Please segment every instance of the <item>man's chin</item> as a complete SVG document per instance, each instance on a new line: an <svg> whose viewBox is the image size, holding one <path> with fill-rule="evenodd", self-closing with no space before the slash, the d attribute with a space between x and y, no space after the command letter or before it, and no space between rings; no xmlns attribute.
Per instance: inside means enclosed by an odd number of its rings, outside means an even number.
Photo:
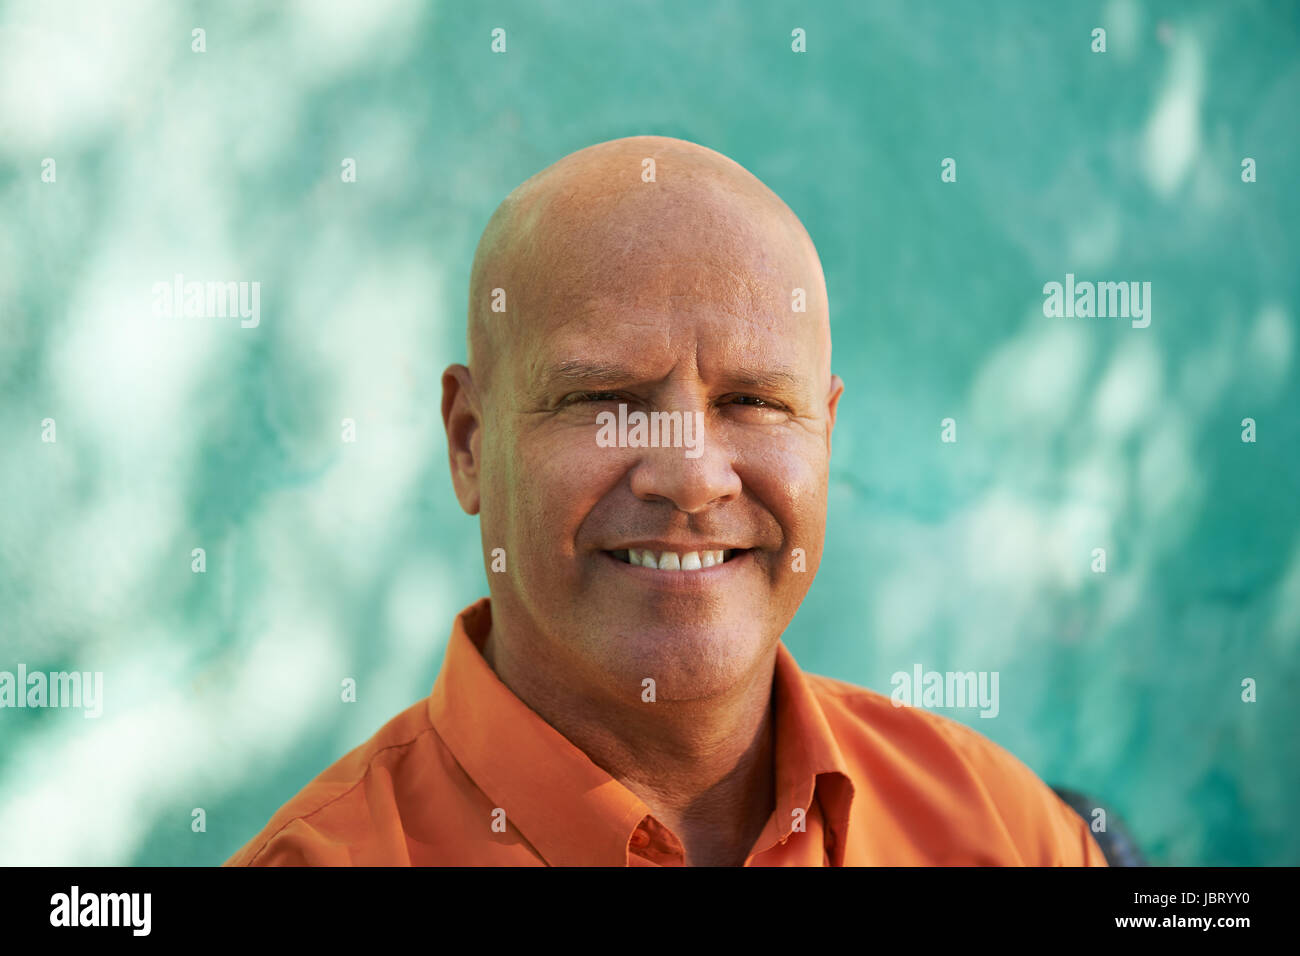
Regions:
<svg viewBox="0 0 1300 956"><path fill-rule="evenodd" d="M705 622L681 622L647 621L630 625L625 618L606 631L604 654L618 685L636 689L644 699L650 686L644 682L651 679L656 700L682 700L713 696L723 693L750 679L775 640L763 633L755 614L738 614L732 618Z"/></svg>

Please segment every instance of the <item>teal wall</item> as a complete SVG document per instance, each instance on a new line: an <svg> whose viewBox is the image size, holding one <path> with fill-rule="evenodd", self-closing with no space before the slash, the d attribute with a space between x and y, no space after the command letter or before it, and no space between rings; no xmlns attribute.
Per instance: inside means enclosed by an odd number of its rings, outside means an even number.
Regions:
<svg viewBox="0 0 1300 956"><path fill-rule="evenodd" d="M821 573L785 639L805 668L889 692L892 673L913 668L998 671L1001 713L948 712L1007 747L1050 782L1090 792L1121 815L1155 863L1297 864L1300 718L1300 388L1297 379L1300 10L1295 3L638 2L52 3L0 5L0 668L102 670L105 713L96 721L69 710L0 710L0 863L211 864L226 859L311 777L432 687L452 614L486 592L476 525L451 496L439 410L439 372L462 357L468 265L487 216L516 183L573 150L613 137L650 132L694 140L731 156L769 184L802 218L823 256L831 300L835 368L847 383L835 437L827 551ZM261 322L154 317L151 286L175 275L261 282ZM1078 278L1152 282L1152 324L1043 316L1043 284ZM358 702L340 703L341 678L358 680ZM507 29L507 54L490 53L490 30ZM340 182L342 158L357 159L358 182ZM807 30L807 54L790 52L792 28ZM1105 54L1090 51L1094 26L1108 29ZM957 182L940 182L942 158L957 160ZM1258 182L1241 182L1242 157L1257 161ZM205 28L207 53L191 52L191 28ZM191 573L194 547L207 549L207 573ZM339 441L344 417L356 419L358 441ZM1107 573L1090 570L1095 547L1107 549ZM957 421L957 442L939 441L945 417ZM1243 417L1257 421L1257 442L1241 441ZM1241 701L1243 678L1257 680L1257 702ZM207 832L191 832L194 807L206 810ZM56 182L41 181L43 159L56 159ZM57 442L42 442L43 419L55 419Z"/></svg>

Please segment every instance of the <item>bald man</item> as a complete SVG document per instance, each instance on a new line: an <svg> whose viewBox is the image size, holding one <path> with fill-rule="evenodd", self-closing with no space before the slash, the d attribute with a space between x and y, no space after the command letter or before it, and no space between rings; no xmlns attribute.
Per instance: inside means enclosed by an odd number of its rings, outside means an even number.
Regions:
<svg viewBox="0 0 1300 956"><path fill-rule="evenodd" d="M492 215L476 251L469 289L468 362L444 372L442 405L454 489L462 509L478 517L490 594L457 615L433 691L315 779L228 863L238 865L1105 865L1084 822L1016 758L961 724L851 684L803 673L780 640L816 575L823 549L831 437L843 384L833 372L826 284L814 244L787 205L740 164L694 143L648 135L602 143L571 154L518 186ZM830 640L869 639L851 631Z"/></svg>

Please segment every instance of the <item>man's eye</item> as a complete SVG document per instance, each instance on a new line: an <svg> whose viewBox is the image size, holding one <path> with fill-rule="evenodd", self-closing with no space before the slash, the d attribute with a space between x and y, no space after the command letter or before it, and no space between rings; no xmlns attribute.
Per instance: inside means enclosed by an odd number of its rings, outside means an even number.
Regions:
<svg viewBox="0 0 1300 956"><path fill-rule="evenodd" d="M617 401L619 398L618 394L613 392L601 392L593 391L591 392L583 392L573 393L567 396L562 400L561 404L566 405L583 402Z"/></svg>
<svg viewBox="0 0 1300 956"><path fill-rule="evenodd" d="M729 404L738 404L748 407L778 411L786 410L785 406L777 402L761 398L757 396L744 394L726 396L725 401Z"/></svg>

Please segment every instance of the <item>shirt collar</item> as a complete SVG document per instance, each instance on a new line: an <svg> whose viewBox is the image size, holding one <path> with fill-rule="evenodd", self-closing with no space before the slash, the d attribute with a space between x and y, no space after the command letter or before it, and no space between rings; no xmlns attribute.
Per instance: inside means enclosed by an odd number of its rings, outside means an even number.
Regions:
<svg viewBox="0 0 1300 956"><path fill-rule="evenodd" d="M427 704L432 724L467 774L548 864L560 866L625 866L631 833L651 811L647 805L536 714L502 683L479 650L491 626L490 600L484 597L461 612L454 622L444 661ZM789 651L779 643L774 674L776 810L755 846L760 851L790 835L800 807L806 814L815 796L821 801L828 833L827 850L833 863L841 862L852 789L844 759L815 696Z"/></svg>
<svg viewBox="0 0 1300 956"><path fill-rule="evenodd" d="M774 672L774 710L776 725L776 809L768 827L774 827L773 839L785 839L791 834L797 808L807 813L814 797L821 803L825 821L827 849L833 865L842 865L853 787L847 764L823 711L807 679L783 642L779 642ZM766 848L767 831L757 844L760 849Z"/></svg>

